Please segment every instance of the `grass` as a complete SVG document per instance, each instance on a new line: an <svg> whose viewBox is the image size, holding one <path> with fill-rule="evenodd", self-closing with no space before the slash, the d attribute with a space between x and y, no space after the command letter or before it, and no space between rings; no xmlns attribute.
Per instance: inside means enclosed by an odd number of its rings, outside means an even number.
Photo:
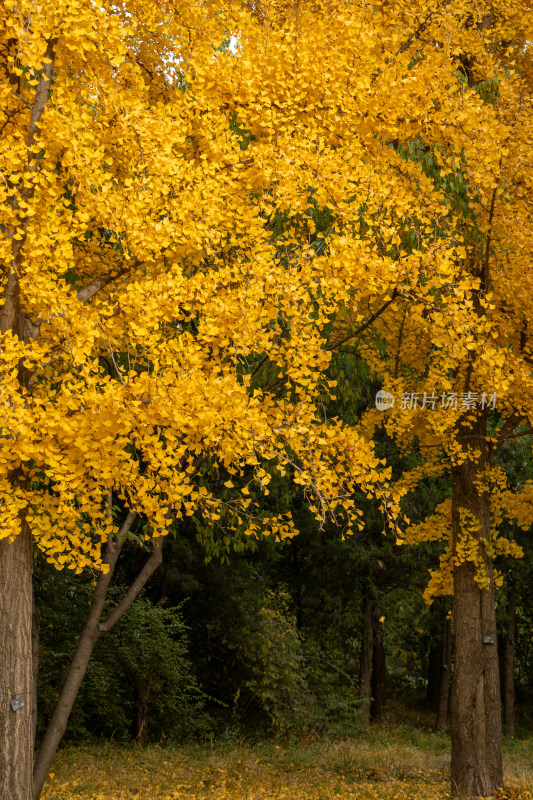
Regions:
<svg viewBox="0 0 533 800"><path fill-rule="evenodd" d="M43 800L218 800L386 800L439 800L449 796L449 736L404 725L373 727L358 738L301 745L264 742L254 744L239 742L177 748L149 747L145 749L119 746L112 743L65 748L58 755L43 793ZM508 789L497 797L512 800L533 800L533 738L507 739L505 747L505 770Z"/></svg>

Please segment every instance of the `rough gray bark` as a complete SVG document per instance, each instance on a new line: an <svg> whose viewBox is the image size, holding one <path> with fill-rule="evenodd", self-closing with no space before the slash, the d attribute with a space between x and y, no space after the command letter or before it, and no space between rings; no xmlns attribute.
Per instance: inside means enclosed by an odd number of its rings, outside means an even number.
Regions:
<svg viewBox="0 0 533 800"><path fill-rule="evenodd" d="M38 800L58 746L65 731L70 714L96 642L119 620L138 595L150 577L162 561L162 538L157 539L152 553L126 594L102 623L101 618L104 608L106 595L124 539L136 515L132 512L128 516L115 542L108 541L104 561L111 566L106 574L101 573L95 588L87 621L83 629L57 704L48 725L35 762L33 776L34 785L33 799Z"/></svg>
<svg viewBox="0 0 533 800"><path fill-rule="evenodd" d="M11 543L7 538L0 541L0 650L2 661L0 672L0 797L12 800L31 800L32 794L33 727L32 710L32 550L31 533L25 521L21 519L21 531ZM23 707L14 710L11 706L19 697Z"/></svg>

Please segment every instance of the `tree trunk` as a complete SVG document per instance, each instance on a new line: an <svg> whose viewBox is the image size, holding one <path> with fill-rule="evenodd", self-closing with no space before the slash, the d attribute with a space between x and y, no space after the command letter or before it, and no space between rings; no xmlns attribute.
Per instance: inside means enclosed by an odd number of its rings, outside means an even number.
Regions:
<svg viewBox="0 0 533 800"><path fill-rule="evenodd" d="M2 660L0 674L0 797L6 800L32 800L33 723L32 710L32 572L33 565L31 533L26 522L22 519L20 532L11 543L7 538L0 541L0 651Z"/></svg>
<svg viewBox="0 0 533 800"><path fill-rule="evenodd" d="M79 639L77 647L58 701L48 725L35 762L33 776L34 782L33 799L38 800L58 746L65 732L69 717L95 645L99 638L119 620L145 585L147 580L160 564L162 559L162 538L158 539L150 556L126 594L105 620L100 622L105 603L107 591L123 541L136 515L131 511L121 530L117 542L109 541L106 549L105 562L111 566L107 574L100 574L94 593L88 618Z"/></svg>
<svg viewBox="0 0 533 800"><path fill-rule="evenodd" d="M136 694L136 713L135 736L135 743L140 746L144 747L147 742L149 710L150 685L148 684L142 687L137 687Z"/></svg>
<svg viewBox="0 0 533 800"><path fill-rule="evenodd" d="M507 735L512 735L514 731L515 721L514 709L515 703L514 669L515 659L516 617L516 587L512 574L509 578L510 585L509 589L507 618L507 626L505 639L504 656L503 677L504 691L503 695L504 721L505 731Z"/></svg>
<svg viewBox="0 0 533 800"><path fill-rule="evenodd" d="M483 797L492 795L503 783L501 711L495 607L495 591L491 558L487 554L485 545L490 541L489 493L476 482L484 479L484 469L488 462L485 417L468 427L468 433L475 436L479 456L453 468L453 535L454 553L461 559L454 567L454 606L455 660L452 696L452 745L451 778L452 793L464 797ZM482 588L476 581L480 568L471 561L464 558L465 548L471 543L475 557L480 559L489 583L487 588ZM471 515L465 525L469 530L468 535L462 530L461 515ZM475 531L472 524L473 519L478 526Z"/></svg>
<svg viewBox="0 0 533 800"><path fill-rule="evenodd" d="M367 590L364 597L363 612L363 622L361 646L360 669L360 694L362 699L361 712L361 718L366 725L370 719L370 706L372 694L372 663L373 641L373 604L370 592Z"/></svg>
<svg viewBox="0 0 533 800"><path fill-rule="evenodd" d="M439 704L440 688L442 645L441 641L431 641L428 657L427 682L426 701L429 708L432 712L437 713Z"/></svg>
<svg viewBox="0 0 533 800"><path fill-rule="evenodd" d="M429 609L430 619L429 629L430 639L430 645L428 662L426 700L430 709L436 714L438 714L441 683L441 674L443 659L443 644L442 637L443 615L443 609L437 598L432 604Z"/></svg>
<svg viewBox="0 0 533 800"><path fill-rule="evenodd" d="M385 703L386 667L386 656L385 652L383 623L379 621L381 615L381 611L377 605L374 616L374 642L372 664L372 699L370 716L373 722L377 722L381 721L384 709Z"/></svg>
<svg viewBox="0 0 533 800"><path fill-rule="evenodd" d="M2 661L0 671L0 797L4 800L31 800L33 789L32 784L33 738L34 724L32 620L33 622L32 583L33 561L31 532L25 518L21 518L20 531L12 542L6 539L0 540L0 652ZM0 311L0 334L9 332L25 343L36 334L36 328L22 310L20 291L20 277L23 272L24 251L30 217L25 211L34 195L36 182L30 181L7 197L7 204L18 213L17 238L2 225L2 236L11 238L11 258L3 263L3 271L6 277L2 292L4 301ZM41 121L49 96L57 39L47 40L41 72L32 104L26 143L28 148L23 172L29 174L37 172L38 152L34 146L39 136ZM18 366L18 378L21 388L27 389L30 374L22 359ZM16 76L4 62L3 67L8 82L14 87L19 82ZM16 482L17 476L10 475L10 479Z"/></svg>
<svg viewBox="0 0 533 800"><path fill-rule="evenodd" d="M37 725L38 697L37 691L38 681L39 659L39 617L36 610L35 601L35 593L32 586L32 752L34 752Z"/></svg>
<svg viewBox="0 0 533 800"><path fill-rule="evenodd" d="M451 664L452 635L451 626L451 619L446 615L442 623L441 645L440 674L439 691L436 728L440 731L446 730L448 713Z"/></svg>

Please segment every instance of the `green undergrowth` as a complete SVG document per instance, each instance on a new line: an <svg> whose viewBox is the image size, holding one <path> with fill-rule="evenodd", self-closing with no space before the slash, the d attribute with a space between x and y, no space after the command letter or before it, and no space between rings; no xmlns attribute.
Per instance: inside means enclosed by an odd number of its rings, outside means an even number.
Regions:
<svg viewBox="0 0 533 800"><path fill-rule="evenodd" d="M409 726L386 726L372 726L358 737L336 741L317 741L305 744L270 741L250 742L240 739L179 747L152 746L145 748L119 746L111 742L64 748L58 755L43 793L43 800L176 800L333 800L438 800L449 796L450 743L448 735ZM499 800L533 800L533 737L507 739L505 743L506 788L497 795Z"/></svg>

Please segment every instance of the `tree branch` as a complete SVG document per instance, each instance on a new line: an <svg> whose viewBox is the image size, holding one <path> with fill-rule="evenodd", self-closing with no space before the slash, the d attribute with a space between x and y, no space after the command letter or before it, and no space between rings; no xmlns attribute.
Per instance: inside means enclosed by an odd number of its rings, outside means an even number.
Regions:
<svg viewBox="0 0 533 800"><path fill-rule="evenodd" d="M349 340L356 337L370 326L392 303L398 295L398 290L394 288L391 299L387 301L364 323L357 329L336 343L325 348L326 350L331 351L336 349Z"/></svg>
<svg viewBox="0 0 533 800"><path fill-rule="evenodd" d="M162 562L162 556L163 538L161 535L157 540L151 555L122 599L112 611L101 625L102 632L109 632L116 623L128 609L144 587L149 578Z"/></svg>
<svg viewBox="0 0 533 800"><path fill-rule="evenodd" d="M505 440L517 438L524 436L533 434L533 428L528 428L527 430L514 434L506 435Z"/></svg>
<svg viewBox="0 0 533 800"><path fill-rule="evenodd" d="M502 427L498 432L498 438L493 450L497 450L507 438L516 438L511 436L512 431L520 424L527 419L516 412L513 412L504 423Z"/></svg>
<svg viewBox="0 0 533 800"><path fill-rule="evenodd" d="M15 230L20 238L11 237L11 263L9 269L5 294L5 301L0 316L0 332L4 333L8 330L13 330L24 340L29 340L30 333L20 312L20 298L19 279L22 262L22 250L26 241L29 216L25 214ZM51 38L48 42L44 55L40 79L36 90L34 103L31 107L31 115L27 139L27 160L26 171L30 173L35 172L37 168L37 158L31 149L40 130L41 119L45 109L49 94L50 80L54 63L57 39ZM35 190L32 182L19 190L19 197L25 201L32 198ZM14 209L20 208L16 195L12 200L11 204Z"/></svg>
<svg viewBox="0 0 533 800"><path fill-rule="evenodd" d="M442 11L446 6L450 4L451 0L444 0L441 6L431 11L429 14L407 38L400 46L394 54L385 62L388 64L396 59L400 55L406 51L412 45L414 41L418 40L428 27L436 11ZM373 73L371 80L372 84L383 71L383 68L379 68Z"/></svg>
<svg viewBox="0 0 533 800"><path fill-rule="evenodd" d="M134 269L141 263L137 261L130 266L122 268L114 274L110 273L99 276L92 281L78 292L77 299L82 303L87 302L110 283L128 273L132 268Z"/></svg>
<svg viewBox="0 0 533 800"><path fill-rule="evenodd" d="M107 542L104 559L109 566L109 571L105 574L101 572L94 591L88 616L79 638L76 650L70 665L68 673L52 716L48 724L34 765L33 776L33 800L38 800L55 753L66 728L71 711L84 676L95 644L103 634L98 625L105 603L106 596L123 543L137 515L135 511L130 511L120 529L115 542L110 535Z"/></svg>

